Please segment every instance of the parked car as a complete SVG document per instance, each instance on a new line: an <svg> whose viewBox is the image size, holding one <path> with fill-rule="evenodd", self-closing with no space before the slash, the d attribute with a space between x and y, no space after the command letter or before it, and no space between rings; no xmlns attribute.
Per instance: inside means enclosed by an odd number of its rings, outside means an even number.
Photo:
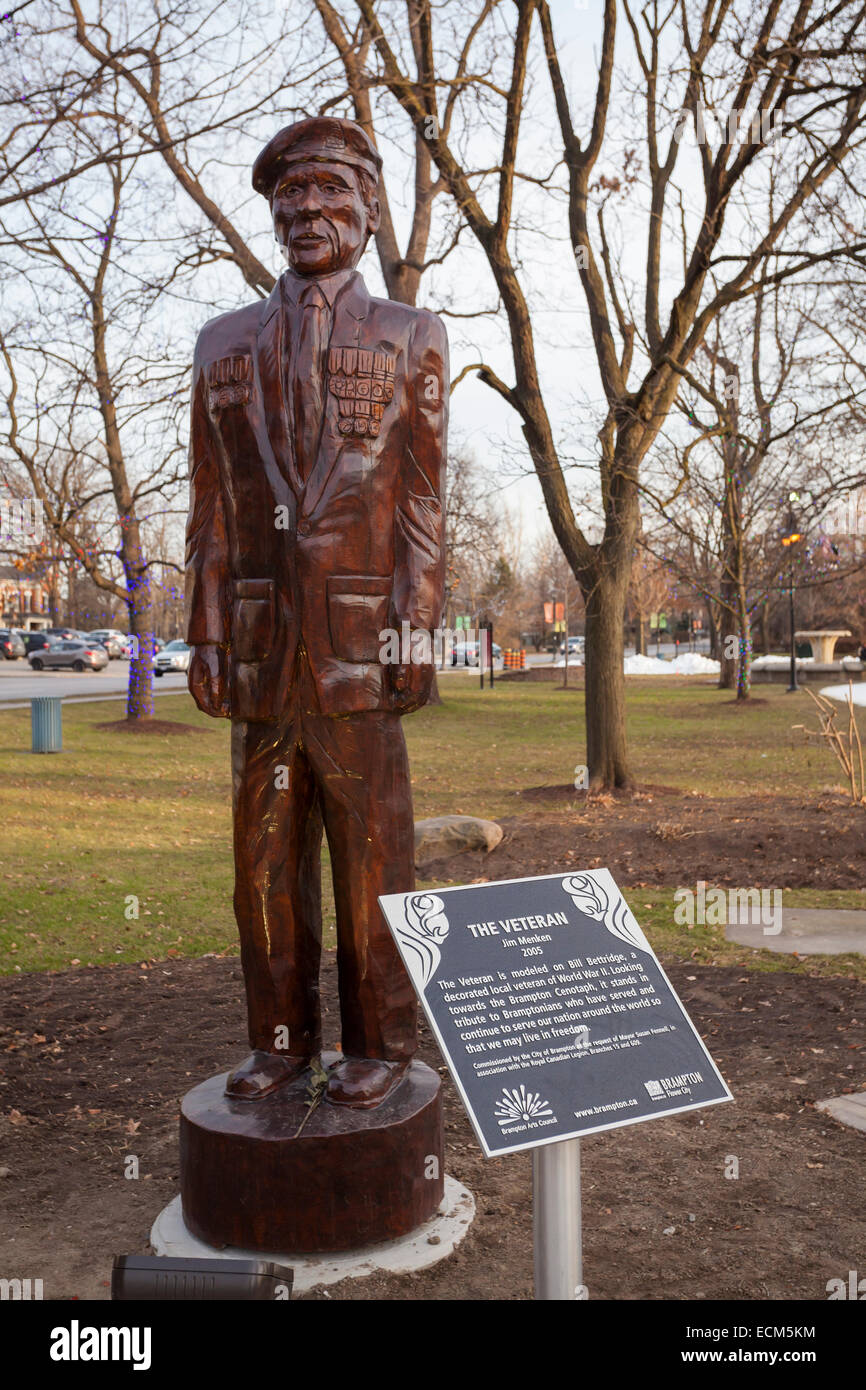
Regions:
<svg viewBox="0 0 866 1390"><path fill-rule="evenodd" d="M568 640L568 646L569 656L574 655L582 656L585 650L585 637L581 635L570 636ZM558 651L560 655L564 655L566 642L562 641L559 646Z"/></svg>
<svg viewBox="0 0 866 1390"><path fill-rule="evenodd" d="M44 649L59 639L44 631L26 631L19 633L25 647L25 655L29 657L32 652Z"/></svg>
<svg viewBox="0 0 866 1390"><path fill-rule="evenodd" d="M88 636L85 632L67 627L50 627L44 630L45 634L52 637L67 640L87 641Z"/></svg>
<svg viewBox="0 0 866 1390"><path fill-rule="evenodd" d="M26 646L18 633L11 629L0 628L0 654L7 660L15 660L26 655Z"/></svg>
<svg viewBox="0 0 866 1390"><path fill-rule="evenodd" d="M106 650L97 644L74 640L57 639L48 646L31 654L29 658L30 665L34 671L50 668L70 667L77 672L103 670L108 664L109 659Z"/></svg>
<svg viewBox="0 0 866 1390"><path fill-rule="evenodd" d="M479 642L461 642L454 645L452 653L452 665L460 665L477 666L479 661ZM492 648L494 662L501 661L502 657L502 648L494 642Z"/></svg>
<svg viewBox="0 0 866 1390"><path fill-rule="evenodd" d="M154 675L160 677L169 671L188 671L192 648L182 640L178 639L168 643L157 655L154 662Z"/></svg>
<svg viewBox="0 0 866 1390"><path fill-rule="evenodd" d="M130 660L132 655L133 648L132 644L134 640L142 641L139 639L134 639L131 635L122 638L122 649L121 654L124 660ZM153 638L153 651L154 657L165 648L166 644L162 638L155 636Z"/></svg>
<svg viewBox="0 0 866 1390"><path fill-rule="evenodd" d="M89 640L103 646L109 655L109 659L120 659L123 655L123 650L126 639L123 634L115 631L102 629L94 631L86 635Z"/></svg>

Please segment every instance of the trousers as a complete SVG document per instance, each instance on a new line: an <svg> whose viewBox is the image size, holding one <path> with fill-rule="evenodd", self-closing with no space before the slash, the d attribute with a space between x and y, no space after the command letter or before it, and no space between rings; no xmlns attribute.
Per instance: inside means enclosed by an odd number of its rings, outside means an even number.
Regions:
<svg viewBox="0 0 866 1390"><path fill-rule="evenodd" d="M321 714L304 647L300 647L289 706L279 721L232 723L233 830L235 871L234 909L239 932L252 1048L307 1057L320 1052L321 850L324 828L330 853L335 901L342 1053L350 1057L408 1060L417 1048L417 1007L414 993L376 898L381 894L410 891L414 886L414 828L407 752L399 714L374 711L337 715Z"/></svg>

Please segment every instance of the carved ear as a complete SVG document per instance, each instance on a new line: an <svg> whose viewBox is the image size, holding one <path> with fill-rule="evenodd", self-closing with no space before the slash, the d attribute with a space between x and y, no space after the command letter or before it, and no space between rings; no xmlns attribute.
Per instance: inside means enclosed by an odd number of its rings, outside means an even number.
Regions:
<svg viewBox="0 0 866 1390"><path fill-rule="evenodd" d="M367 210L367 221L368 237L375 234L378 229L380 222L380 206L378 198L374 196L371 200Z"/></svg>

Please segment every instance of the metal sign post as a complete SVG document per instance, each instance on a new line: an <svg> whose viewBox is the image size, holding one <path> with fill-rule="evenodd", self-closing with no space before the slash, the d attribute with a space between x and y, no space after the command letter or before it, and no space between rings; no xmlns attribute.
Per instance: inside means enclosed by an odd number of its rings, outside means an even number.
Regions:
<svg viewBox="0 0 866 1390"><path fill-rule="evenodd" d="M578 1138L533 1148L533 1226L535 1299L545 1301L584 1301L588 1296L582 1280L582 1239L580 1173L580 1142Z"/></svg>

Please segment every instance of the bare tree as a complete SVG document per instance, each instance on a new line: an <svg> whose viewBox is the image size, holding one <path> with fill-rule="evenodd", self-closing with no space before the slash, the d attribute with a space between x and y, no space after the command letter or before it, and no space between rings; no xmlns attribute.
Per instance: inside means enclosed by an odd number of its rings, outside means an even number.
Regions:
<svg viewBox="0 0 866 1390"><path fill-rule="evenodd" d="M634 556L628 596L629 606L633 609L636 631L636 654L648 655L648 635L652 613L662 613L671 596L671 585L670 578L663 563L644 546L637 546Z"/></svg>
<svg viewBox="0 0 866 1390"><path fill-rule="evenodd" d="M145 523L154 498L169 496L180 484L179 385L183 372L164 345L154 344L145 328L152 304L163 286L130 263L147 243L140 199L135 196L135 161L101 160L85 180L77 181L71 207L61 191L25 192L6 213L0 237L22 315L0 333L6 408L2 439L7 464L25 473L51 530L98 589L125 602L134 643L127 700L127 717L138 720L152 715L153 595L152 565L146 554ZM81 125L77 134L83 146L98 149L99 131Z"/></svg>
<svg viewBox="0 0 866 1390"><path fill-rule="evenodd" d="M825 331L834 316L834 294L819 285L792 296L787 285L776 283L766 290L762 283L751 300L722 311L687 378L688 385L679 399L679 419L686 421L691 436L681 446L672 441L671 455L676 458L676 484L667 496L646 479L642 493L666 523L652 546L658 556L672 537L671 560L676 573L693 584L695 559L700 569L699 591L708 597L719 620L720 688L736 689L738 700L750 698L753 612L764 609L778 584L784 553L779 537L792 509L792 496L804 498L796 507L798 525L815 538L822 509L866 477L854 440L862 440L866 372L850 351L848 362L839 362L838 330ZM715 535L715 573L707 575L702 545L709 531ZM822 574L819 549L812 549L809 570L813 584ZM840 578L839 566L831 550L830 572ZM818 459L833 460L823 477Z"/></svg>
<svg viewBox="0 0 866 1390"><path fill-rule="evenodd" d="M482 363L477 375L517 411L556 536L581 586L587 611L587 747L592 787L630 784L624 716L623 618L639 516L639 472L681 388L688 367L724 306L755 294L767 255L776 248L786 258L773 277L779 283L817 272L836 258L863 254L866 245L840 211L845 199L860 204L860 193L845 170L862 141L860 118L866 93L856 52L865 12L861 3L843 3L827 12L811 0L788 4L772 0L757 12L732 0L710 0L697 6L621 5L641 79L642 128L629 127L641 146L640 167L646 186L646 249L642 312L615 256L604 208L611 190L623 188L636 159L630 143L616 174L599 169L612 112L617 50L617 0L606 0L593 108L586 136L578 133L551 13L545 0L517 0L502 81L475 80L467 61L459 79L441 81L433 34L443 12L420 0L407 12L429 55L421 78L402 61L398 12L377 8L373 0L355 0L376 55L367 80L383 82L421 137L428 139L433 160L488 262L508 320L514 371L513 385ZM567 228L585 298L606 408L599 430L599 485L604 521L604 537L592 545L576 519L540 381L530 310L511 233L522 117L535 32L539 32L559 130L559 156L566 172ZM496 156L470 165L461 147L469 143L468 119L452 134L455 108L481 84L500 98ZM675 181L686 124L695 131L702 203L690 216L682 184ZM757 139L727 122L714 147L706 140L706 102L727 113L759 112ZM770 132L787 143L784 167L771 198L760 171ZM465 52L499 7L481 4L464 17ZM677 273L663 251L671 238L679 239L682 267ZM483 130L487 148L495 133Z"/></svg>

